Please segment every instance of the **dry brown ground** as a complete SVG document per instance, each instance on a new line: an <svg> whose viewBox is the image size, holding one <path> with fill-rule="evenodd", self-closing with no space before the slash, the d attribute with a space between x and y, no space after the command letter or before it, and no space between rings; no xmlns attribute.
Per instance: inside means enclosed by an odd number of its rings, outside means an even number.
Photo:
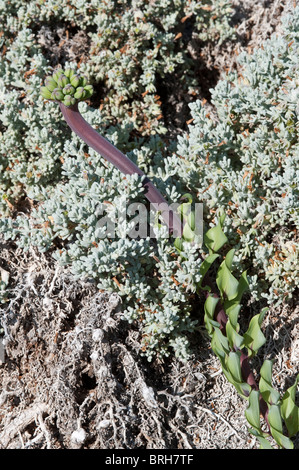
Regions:
<svg viewBox="0 0 299 470"><path fill-rule="evenodd" d="M68 269L57 266L50 255L42 255L32 249L27 253L0 239L0 267L9 273L9 301L0 307L1 324L5 331L5 360L0 366L0 448L5 449L76 449L122 449L253 449L259 447L248 431L244 411L247 403L240 398L222 374L218 360L211 351L208 338L202 333L193 338L194 352L192 359L185 365L171 357L168 361L149 363L139 355L139 332L121 320L121 304L116 294L100 293L95 286L83 280L75 281ZM297 371L299 355L298 308L295 301L276 310L270 309L263 326L267 341L254 365L257 369L266 357L274 359L273 384L282 394L293 382ZM227 67L236 67L234 50L256 46L279 26L282 11L292 7L293 1L235 1L237 30L239 37L238 42L213 51L206 49L206 68L218 67L221 73ZM294 440L295 448L299 448L299 436Z"/></svg>

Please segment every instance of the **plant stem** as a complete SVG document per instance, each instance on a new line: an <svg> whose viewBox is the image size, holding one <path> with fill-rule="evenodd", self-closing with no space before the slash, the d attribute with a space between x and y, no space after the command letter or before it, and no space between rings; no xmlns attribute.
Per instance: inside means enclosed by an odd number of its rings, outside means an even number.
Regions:
<svg viewBox="0 0 299 470"><path fill-rule="evenodd" d="M81 114L78 108L78 104L68 107L61 103L59 103L63 115L68 125L88 146L92 148L108 161L111 163L123 173L128 175L137 174L143 178L143 185L146 190L145 195L155 210L160 211L163 218L169 229L170 233L177 237L182 237L183 226L181 221L177 214L173 211L165 199L145 174L130 159L88 124Z"/></svg>
<svg viewBox="0 0 299 470"><path fill-rule="evenodd" d="M153 206L155 210L160 211L163 218L172 234L176 237L182 237L183 225L180 219L174 211L170 207L165 199L141 169L126 156L88 124L86 120L81 115L77 104L67 107L62 103L59 104L63 115L68 125L88 146L92 148L108 161L111 163L123 173L128 175L137 174L143 178L143 185L146 189L145 196ZM258 389L253 373L250 368L248 355L242 351L240 361L242 377L250 386L256 390ZM225 328L228 318L219 298L215 318L220 324L221 331L225 334ZM206 294L218 297L215 287L207 275L205 285L211 286L211 292ZM261 407L261 413L267 421L268 407L262 398L260 401ZM165 211L161 211L161 204L164 210Z"/></svg>

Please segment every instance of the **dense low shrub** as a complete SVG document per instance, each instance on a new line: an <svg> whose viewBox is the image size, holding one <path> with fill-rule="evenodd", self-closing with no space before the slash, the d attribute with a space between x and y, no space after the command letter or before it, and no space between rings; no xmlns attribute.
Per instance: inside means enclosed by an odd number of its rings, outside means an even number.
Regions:
<svg viewBox="0 0 299 470"><path fill-rule="evenodd" d="M172 75L192 95L197 84L188 58L177 40L187 41L188 27L203 40L221 41L233 33L227 23L229 2L183 2L179 1L143 2L65 2L47 1L23 3L16 0L8 4L1 38L2 56L0 60L0 160L1 232L25 249L35 245L40 251L51 251L55 259L71 267L75 276L88 278L101 289L117 291L123 299L123 318L140 326L142 353L150 360L157 355L164 357L173 352L184 361L190 354L188 336L197 329L198 321L192 314L192 301L202 302L205 324L212 348L219 359L225 376L248 401L246 417L262 447L270 448L266 437L272 436L280 447L292 448L292 442L283 432L283 419L291 438L298 430L298 408L295 404L295 389L298 381L281 397L272 387L272 361L264 360L258 384L249 367L249 362L266 340L260 328L266 309L251 319L247 331L241 334L238 318L243 294L250 286L252 299L265 299L269 305L281 303L291 298L298 286L298 124L298 38L299 8L294 9L293 15L284 20L284 33L267 41L251 55L243 53L240 57L241 72L230 73L211 91L216 118L211 118L200 100L190 104L192 122L177 140L170 141L162 137L165 129L159 125L160 102L156 95L156 79ZM35 24L51 26L56 18L86 30L90 38L91 50L90 59L82 61L80 69L93 81L95 91L100 84L106 92L99 109L79 102L80 113L98 132L104 135L142 169L169 202L180 203L183 214L190 201L203 204L205 232L203 245L188 241L193 223L192 212L182 239L167 238L167 228L151 213L152 236L133 238L127 235L135 225L134 213L124 213L124 207L145 202L144 178L136 174L124 175L74 134L70 134L56 103L44 102L39 94L44 75L53 71L34 32ZM92 87L82 78L71 79L78 71L73 62L65 76L45 81L44 98L57 100L65 118L67 108L78 116L76 99L91 98ZM106 221L116 230L103 237L102 209L104 205ZM1 275L0 303L6 301L7 277ZM263 432L260 422L261 413L269 429ZM215 284L205 275L214 269ZM4 12L4 3L0 2L0 11Z"/></svg>
<svg viewBox="0 0 299 470"><path fill-rule="evenodd" d="M185 192L192 193L194 201L204 202L204 220L213 227L222 212L227 213L225 230L232 246L236 249L234 268L238 274L247 268L252 295L266 297L269 303L281 302L293 295L298 278L298 246L296 242L298 219L298 70L296 66L298 42L298 7L286 26L284 37L273 37L251 55L241 55L242 74L230 74L218 84L212 95L219 120L210 119L200 101L190 105L193 121L187 133L168 145L158 136L132 141L127 126L106 129L101 113L80 102L80 108L86 120L101 131L145 171L170 202L178 202ZM199 254L193 247L179 269L173 246L163 238L126 240L118 231L114 240L103 240L96 229L99 219L96 210L99 204L109 200L111 207L109 216L113 219L126 199L130 201L144 201L141 182L135 175L123 180L122 175L92 150L86 148L75 135L64 143L65 129L54 103L43 104L36 91L46 63L34 44L31 33L26 29L15 38L1 65L6 89L2 93L2 124L6 129L1 138L2 172L1 182L3 208L18 191L41 203L27 215L20 215L16 218L2 218L1 227L7 236L17 237L22 247L33 245L44 251L63 240L63 245L53 255L65 263L70 263L76 275L92 277L102 289L117 290L124 299L124 315L129 321L140 320L143 327L147 355L151 357L156 351L166 355L172 346L180 357L187 357L187 342L183 333L194 330L195 324L190 319L190 294L196 290L201 262ZM28 63L32 66L34 61L35 73L19 83L20 75ZM21 98L17 86L22 86L28 93Z"/></svg>
<svg viewBox="0 0 299 470"><path fill-rule="evenodd" d="M0 213L4 213L25 195L31 195L31 189L41 188L53 184L61 178L61 160L65 158L64 143L65 126L57 109L53 104L43 102L40 96L40 85L43 76L48 73L55 60L51 55L51 46L59 51L61 47L54 42L59 27L65 31L64 43L79 31L83 34L90 54L77 57L80 63L69 63L84 72L97 90L96 99L103 98L96 105L99 110L97 118L102 130L116 126L120 135L125 127L127 134L137 128L139 134L153 134L166 131L161 112L161 101L157 93L157 83L164 80L178 80L179 87L192 97L195 93L193 85L192 64L186 52L187 43L195 34L203 40L222 41L234 33L229 23L231 11L228 1L211 0L184 2L180 0L165 0L161 2L119 1L64 1L50 0L37 2L33 1L12 0L8 2L0 1L0 17L3 18L0 39L0 116L1 120L0 149ZM70 59L67 48L63 61ZM131 138L129 146L135 146Z"/></svg>

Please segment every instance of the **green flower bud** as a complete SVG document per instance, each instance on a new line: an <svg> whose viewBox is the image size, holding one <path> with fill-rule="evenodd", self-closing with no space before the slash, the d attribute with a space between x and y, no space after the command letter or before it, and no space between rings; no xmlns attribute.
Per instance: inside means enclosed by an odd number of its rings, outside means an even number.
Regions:
<svg viewBox="0 0 299 470"><path fill-rule="evenodd" d="M93 93L93 86L91 85L86 85L84 88L84 89L86 93L85 99L87 99L91 97Z"/></svg>
<svg viewBox="0 0 299 470"><path fill-rule="evenodd" d="M71 106L75 104L76 103L76 99L70 95L66 95L64 98L63 104L66 106Z"/></svg>
<svg viewBox="0 0 299 470"><path fill-rule="evenodd" d="M66 69L64 72L64 74L67 78L71 79L71 78L75 73L76 72L72 69Z"/></svg>
<svg viewBox="0 0 299 470"><path fill-rule="evenodd" d="M57 84L55 80L51 77L47 77L45 80L45 85L48 90L52 92L57 86Z"/></svg>
<svg viewBox="0 0 299 470"><path fill-rule="evenodd" d="M80 81L80 86L85 87L87 85L87 81L85 77L83 76L81 76Z"/></svg>
<svg viewBox="0 0 299 470"><path fill-rule="evenodd" d="M88 85L86 77L82 76L74 70L69 68L64 70L60 68L53 73L53 75L45 79L45 86L41 88L41 94L46 99L58 101L62 102L66 106L72 106L78 101L90 98L93 93L93 89L92 85Z"/></svg>
<svg viewBox="0 0 299 470"><path fill-rule="evenodd" d="M50 100L52 99L51 92L44 86L42 87L41 88L41 94L45 99Z"/></svg>
<svg viewBox="0 0 299 470"><path fill-rule="evenodd" d="M75 87L76 89L79 86L80 82L80 78L81 78L79 74L77 74L73 75L70 79L70 81L71 85Z"/></svg>
<svg viewBox="0 0 299 470"><path fill-rule="evenodd" d="M63 74L63 69L59 68L61 69L57 69L55 73L52 76L53 79L57 82L60 75Z"/></svg>
<svg viewBox="0 0 299 470"><path fill-rule="evenodd" d="M75 95L74 93L74 98L78 100L84 99L86 94L84 88L82 87L78 87L80 88L77 88Z"/></svg>
<svg viewBox="0 0 299 470"><path fill-rule="evenodd" d="M66 95L73 95L75 92L76 91L74 87L73 87L70 83L66 85L63 89L63 93Z"/></svg>
<svg viewBox="0 0 299 470"><path fill-rule="evenodd" d="M63 88L69 83L69 79L63 74L61 74L58 79L57 82L57 83L59 86L59 87Z"/></svg>
<svg viewBox="0 0 299 470"><path fill-rule="evenodd" d="M52 95L52 99L59 101L62 101L64 99L64 95L62 91L58 88L57 88L53 90Z"/></svg>

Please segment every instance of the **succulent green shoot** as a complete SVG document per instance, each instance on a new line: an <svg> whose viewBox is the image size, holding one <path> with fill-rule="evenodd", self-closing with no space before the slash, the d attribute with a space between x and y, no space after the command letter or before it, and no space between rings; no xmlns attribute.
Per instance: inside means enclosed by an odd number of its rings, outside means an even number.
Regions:
<svg viewBox="0 0 299 470"><path fill-rule="evenodd" d="M80 80L81 76L79 74L75 74L70 78L70 82L72 86L77 87L80 85Z"/></svg>
<svg viewBox="0 0 299 470"><path fill-rule="evenodd" d="M55 88L52 93L51 99L53 99L59 101L63 101L64 99L64 95L62 91L58 88Z"/></svg>
<svg viewBox="0 0 299 470"><path fill-rule="evenodd" d="M69 79L63 74L61 74L58 79L57 82L57 83L61 88L65 87L69 82Z"/></svg>
<svg viewBox="0 0 299 470"><path fill-rule="evenodd" d="M46 99L61 102L67 107L75 105L76 103L90 98L93 93L93 89L92 85L88 84L86 77L81 75L73 69L65 69L59 68L50 76L46 77L44 84L41 88L41 95Z"/></svg>
<svg viewBox="0 0 299 470"><path fill-rule="evenodd" d="M52 96L51 92L46 86L42 86L44 87L41 87L41 94L43 97L44 98L48 100L52 100L53 99Z"/></svg>
<svg viewBox="0 0 299 470"><path fill-rule="evenodd" d="M63 93L66 95L73 95L75 93L75 89L70 83L66 85L63 89Z"/></svg>
<svg viewBox="0 0 299 470"><path fill-rule="evenodd" d="M63 70L61 69L57 69L55 73L54 73L52 77L57 83L57 81L59 77L63 72Z"/></svg>
<svg viewBox="0 0 299 470"><path fill-rule="evenodd" d="M45 81L45 85L49 91L53 91L57 86L57 82L51 77L47 77Z"/></svg>

